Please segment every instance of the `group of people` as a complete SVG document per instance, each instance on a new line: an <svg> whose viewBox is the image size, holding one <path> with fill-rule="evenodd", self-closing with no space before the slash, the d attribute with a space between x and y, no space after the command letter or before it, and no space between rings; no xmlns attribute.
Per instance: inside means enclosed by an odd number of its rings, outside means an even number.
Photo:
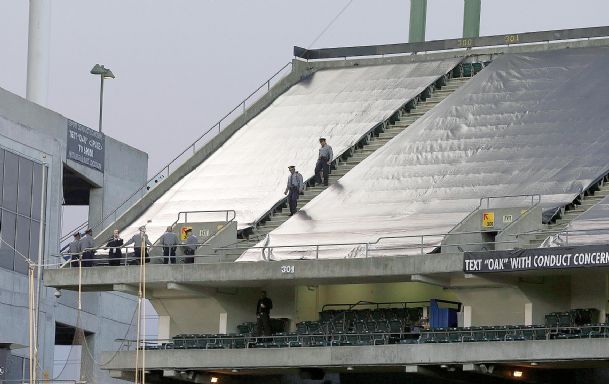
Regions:
<svg viewBox="0 0 609 384"><path fill-rule="evenodd" d="M333 154L332 147L327 144L326 139L322 137L319 139L320 145L317 162L315 168L315 175L313 179L310 183L313 188L317 184L321 184L323 179L323 185L328 187L330 168L333 158ZM289 216L294 215L297 211L297 204L299 196L304 193L305 184L302 176L296 169L293 164L288 167L290 174L284 194L288 196L288 200L290 212Z"/></svg>
<svg viewBox="0 0 609 384"><path fill-rule="evenodd" d="M133 255L131 259L133 264L139 264L141 258L143 258L145 263L150 263L149 247L153 246L146 233L146 229L143 225L136 234L134 234L126 243L121 237L118 229L113 230L113 236L106 242L105 246L108 250L108 260L110 266L119 266L122 260L126 260L123 256L123 250L128 246L133 244ZM159 238L158 243L163 249L163 264L177 264L176 251L178 247L182 247L184 256L184 263L194 263L194 256L199 245L199 240L192 232L192 228L187 228L185 232L186 238L184 244L180 244L179 238L171 226L168 226L165 233ZM89 267L93 266L93 259L96 252L91 229L87 229L83 237L79 232L73 234L74 240L68 245L68 251L72 266L78 266L79 260L81 261L83 267ZM126 252L124 256L128 256Z"/></svg>

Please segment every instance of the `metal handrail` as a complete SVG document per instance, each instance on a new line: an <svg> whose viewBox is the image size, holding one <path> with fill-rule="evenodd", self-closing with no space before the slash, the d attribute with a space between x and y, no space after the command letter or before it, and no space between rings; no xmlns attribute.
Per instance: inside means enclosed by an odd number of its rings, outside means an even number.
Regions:
<svg viewBox="0 0 609 384"><path fill-rule="evenodd" d="M116 219L116 213L134 197L143 191L145 193L153 188L165 174L170 175L170 169L183 155L192 150L192 155L196 154L196 145L206 136L217 129L216 135L222 131L222 123L237 110L242 109L242 115L246 110L246 103L262 89L266 86L266 92L270 91L271 81L284 71L288 67L292 65L291 61L283 66L244 99L240 103L200 136L190 145L171 160L143 185L134 192L112 211L106 215L97 223L89 227L95 230L113 215L115 215L114 222ZM142 199L141 197L131 205L133 206ZM80 225L86 225L86 222Z"/></svg>
<svg viewBox="0 0 609 384"><path fill-rule="evenodd" d="M300 347L307 344L299 342L304 340L322 338L326 339L325 347L340 347L346 345L339 343L353 337L369 339L375 345L382 345L389 344L391 339L397 336L403 340L405 336L416 344L425 344L428 336L447 336L451 334L458 334L462 337L456 340L447 339L446 342L452 343L485 342L499 342L515 340L509 336L532 332L543 331L543 339L534 338L530 340L554 340L562 333L567 334L584 330L590 331L586 338L600 337L605 338L609 337L608 324L600 323L577 326L516 325L496 326L481 326L446 328L432 328L428 329L412 324L409 331L403 330L394 333L390 330L382 332L363 332L335 333L326 331L311 333L285 333L266 336L258 336L243 334L203 334L192 337L182 337L149 339L145 341L129 339L114 339L121 344L126 352L130 351L133 347L137 348L156 347L163 346L167 349L217 349L210 346L224 346L223 341L241 341L240 347L225 347L229 349L248 349L260 342L265 343L283 341L282 345L277 345L278 348ZM193 347L181 347L175 348L175 342L196 342L205 340L214 342L203 348ZM496 340L475 340L474 333L494 333L496 337L498 332L507 332ZM414 332L412 328L420 330Z"/></svg>
<svg viewBox="0 0 609 384"><path fill-rule="evenodd" d="M406 309L408 304L429 304L430 302L429 300L423 301L408 301L386 302L374 302L361 300L355 303L334 303L326 304L322 306L322 312L326 310L326 307L333 306L348 306L348 311L359 305L376 305L377 309L380 309L379 305L386 305L403 304Z"/></svg>
<svg viewBox="0 0 609 384"><path fill-rule="evenodd" d="M541 194L519 194L517 195L512 195L492 196L484 197L480 198L480 202L478 208L482 208L482 202L486 200L486 209L490 209L490 201L493 200L511 198L526 197L530 197L531 199L531 205L532 207L536 205L541 203L541 198L542 198ZM537 203L534 202L535 198L537 198Z"/></svg>

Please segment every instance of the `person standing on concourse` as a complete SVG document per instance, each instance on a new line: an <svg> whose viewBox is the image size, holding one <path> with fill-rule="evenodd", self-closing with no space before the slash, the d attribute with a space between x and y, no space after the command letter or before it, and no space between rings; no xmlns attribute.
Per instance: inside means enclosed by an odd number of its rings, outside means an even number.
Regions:
<svg viewBox="0 0 609 384"><path fill-rule="evenodd" d="M161 235L160 242L163 248L163 264L176 264L176 249L178 242L178 238L171 226L167 226L165 234Z"/></svg>

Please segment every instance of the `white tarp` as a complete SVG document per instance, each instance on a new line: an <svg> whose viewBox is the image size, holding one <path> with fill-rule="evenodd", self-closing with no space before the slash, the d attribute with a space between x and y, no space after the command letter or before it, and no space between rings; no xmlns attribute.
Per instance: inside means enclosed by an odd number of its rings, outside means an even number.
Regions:
<svg viewBox="0 0 609 384"><path fill-rule="evenodd" d="M413 254L431 250L443 236L429 236L421 238L420 234L442 234L452 229L477 206L481 197L528 194L541 194L543 208L549 210L569 203L609 169L609 89L603 84L609 65L609 48L587 48L502 56L391 141L370 156L307 205L300 212L274 231L261 244L272 248L248 250L238 261L256 261L266 258L279 259L302 258L334 258ZM300 244L332 244L359 243L354 245L297 247ZM403 239L377 239L387 236L410 236Z"/></svg>
<svg viewBox="0 0 609 384"><path fill-rule="evenodd" d="M165 227L173 223L179 211L222 210L235 210L239 229L248 228L284 197L283 193L288 175L287 165L295 165L305 179L313 177L320 137L326 137L336 157L355 144L375 126L389 117L403 105L457 65L461 59L402 64L356 67L322 70L296 84L273 102L270 106L237 132L220 148L193 171L177 183L123 232L127 238L150 219L146 229L153 241L163 233Z"/></svg>
<svg viewBox="0 0 609 384"><path fill-rule="evenodd" d="M564 231L549 237L544 241L541 247L573 246L578 245L605 244L609 243L609 195L588 210L571 221Z"/></svg>

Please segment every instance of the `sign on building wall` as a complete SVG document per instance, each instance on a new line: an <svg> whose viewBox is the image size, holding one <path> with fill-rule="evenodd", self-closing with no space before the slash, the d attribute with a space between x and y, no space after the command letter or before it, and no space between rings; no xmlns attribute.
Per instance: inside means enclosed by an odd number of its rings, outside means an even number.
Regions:
<svg viewBox="0 0 609 384"><path fill-rule="evenodd" d="M68 119L67 128L67 158L102 172L104 171L105 139L104 134L91 129L74 121Z"/></svg>
<svg viewBox="0 0 609 384"><path fill-rule="evenodd" d="M464 272L471 273L505 272L535 270L583 268L590 267L609 267L609 245L598 245L563 247L547 248L522 249L503 251L479 252L464 252Z"/></svg>
<svg viewBox="0 0 609 384"><path fill-rule="evenodd" d="M490 228L494 227L494 212L491 211L487 211L482 213L482 227L485 228Z"/></svg>

